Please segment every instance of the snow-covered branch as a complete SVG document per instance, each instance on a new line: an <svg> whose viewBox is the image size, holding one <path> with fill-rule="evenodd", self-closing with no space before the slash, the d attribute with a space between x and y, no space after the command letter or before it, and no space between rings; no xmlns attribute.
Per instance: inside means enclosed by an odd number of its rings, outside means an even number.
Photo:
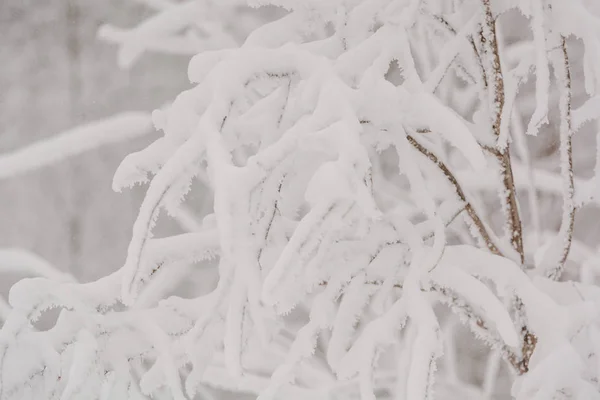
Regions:
<svg viewBox="0 0 600 400"><path fill-rule="evenodd" d="M464 398L475 391L453 368L463 368L462 356L488 374L478 396L501 386L495 375L502 374L516 399L599 398L600 295L594 281L599 269L598 247L579 237L574 225L575 209L597 204L599 161L593 179L574 174L572 134L599 115L594 109L600 73L600 31L586 1L529 0L401 1L381 0L304 2L292 0L214 2L209 0L169 1L143 0L155 13L130 30L103 27L99 35L118 44L120 64L127 67L147 50L193 55L187 73L193 86L179 95L169 107L151 114L125 114L60 136L0 158L0 177L12 176L103 144L146 133L154 125L163 135L146 148L126 156L114 175L113 190L148 183L122 268L102 280L82 284L52 275L19 282L10 290L10 307L0 302L7 319L0 333L0 398L9 400L26 397L26 388L36 388L39 398L144 398L160 395L181 400L195 398L205 385L257 394L262 399L399 398L403 399ZM575 56L566 46L572 35L582 39L587 102L575 109ZM530 145L544 139L546 130L558 131L560 164L550 156L540 161ZM227 31L241 7L256 7L270 17L253 21L260 27ZM155 225L163 210L189 232L155 238ZM54 327L38 332L31 325L50 307L62 310ZM479 338L491 349L487 366L461 347ZM585 285L560 281L561 273L574 266ZM182 280L198 291L162 298ZM189 194L199 182L204 197L197 205ZM459 395L436 383L436 379L462 388ZM464 322L474 336L465 336L455 321ZM510 36L512 23L528 32ZM562 215L559 228L553 228L553 215ZM237 47L241 30L246 41ZM498 367L501 358L510 372Z"/></svg>
<svg viewBox="0 0 600 400"><path fill-rule="evenodd" d="M142 136L153 131L152 119L149 113L137 112L128 112L113 116L77 127L49 138L43 141L37 142L11 153L0 155L0 179L8 178L54 164L68 158L96 148L100 146L112 144Z"/></svg>

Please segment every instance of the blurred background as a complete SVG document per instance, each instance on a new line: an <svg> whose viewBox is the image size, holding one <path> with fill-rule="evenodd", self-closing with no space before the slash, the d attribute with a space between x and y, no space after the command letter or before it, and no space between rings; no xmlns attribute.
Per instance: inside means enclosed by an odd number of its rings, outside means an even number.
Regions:
<svg viewBox="0 0 600 400"><path fill-rule="evenodd" d="M113 0L99 1L77 0L10 0L0 2L0 155L57 134L75 126L120 112L133 110L150 111L170 100L187 87L187 57L147 53L127 71L117 66L117 46L97 39L97 29L106 23L125 28L133 27L150 15L152 10L133 1ZM24 248L40 255L62 270L69 271L83 281L96 279L121 266L125 256L132 227L145 187L138 187L118 193L112 191L111 184L113 173L123 158L130 152L141 149L159 136L157 132L141 138L106 146L14 178L0 181L0 248L13 247ZM4 281L7 276L3 275L3 288L13 283Z"/></svg>

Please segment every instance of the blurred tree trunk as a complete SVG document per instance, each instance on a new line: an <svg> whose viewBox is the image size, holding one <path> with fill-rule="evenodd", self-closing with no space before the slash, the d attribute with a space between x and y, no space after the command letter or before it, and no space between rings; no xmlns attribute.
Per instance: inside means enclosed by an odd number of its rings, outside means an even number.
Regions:
<svg viewBox="0 0 600 400"><path fill-rule="evenodd" d="M65 5L66 11L65 15L66 37L68 76L69 122L70 126L76 124L80 110L82 98L81 53L80 37L81 39L79 8L76 0L66 0ZM65 209L67 225L69 246L68 251L69 260L68 265L71 273L76 274L75 270L80 261L81 242L85 239L81 236L85 233L81 230L82 217L86 212L86 202L84 198L84 193L78 190L78 182L81 182L80 171L76 163L70 160L66 166L67 179L65 191Z"/></svg>

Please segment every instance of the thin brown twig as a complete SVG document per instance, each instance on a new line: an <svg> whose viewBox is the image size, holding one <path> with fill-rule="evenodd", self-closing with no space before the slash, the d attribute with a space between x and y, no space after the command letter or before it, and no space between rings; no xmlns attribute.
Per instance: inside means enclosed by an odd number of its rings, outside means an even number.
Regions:
<svg viewBox="0 0 600 400"><path fill-rule="evenodd" d="M494 135L499 138L502 119L502 112L505 104L504 84L496 30L496 22L494 18L489 0L481 0L484 12L484 20L481 26L480 37L481 49L488 67L489 76L483 75L482 79L486 80L486 86L492 98L491 111L493 117L492 128ZM503 191L499 194L506 222L506 231L510 236L511 245L520 255L521 264L524 265L524 256L522 226L519 212L510 156L509 146L502 149L498 148L491 151L499 162L502 178ZM529 361L536 347L537 339L527 326L525 319L525 310L521 299L514 297L514 308L521 330L522 343L520 358L515 355L509 357L509 362L521 376L529 371ZM483 66L483 59L482 54L476 52L476 56L481 57Z"/></svg>
<svg viewBox="0 0 600 400"><path fill-rule="evenodd" d="M465 210L466 210L490 251L495 254L502 255L498 249L494 244L483 222L467 199L460 185L454 176L445 164L433 153L420 144L411 136L407 135L408 141L420 152L433 162L444 174L450 183L453 185L458 196L465 204ZM522 323L520 328L523 341L521 351L521 357L506 346L502 346L502 353L506 359L520 375L529 371L529 361L537 343L537 338L528 329L526 324ZM515 309L522 318L524 306L522 302L519 298L515 298ZM487 327L483 324L480 318L472 321L478 327L486 331ZM449 297L449 305L453 306L452 298Z"/></svg>
<svg viewBox="0 0 600 400"><path fill-rule="evenodd" d="M510 240L513 247L518 253L523 265L524 261L524 253L522 239L522 228L518 208L509 150L501 151L495 148L481 146L497 158L502 171L503 191L501 200L506 211L507 230L510 234ZM502 109L504 105L504 82L502 74L494 21L490 6L489 0L482 0L485 8L485 23L479 33L479 39L482 45L482 51L491 55L492 61L493 83L492 87L495 107L494 113L493 131L499 138ZM484 91L490 88L487 75L480 52L473 36L469 36L468 39L479 67ZM456 29L440 15L430 15L433 19L439 22L439 26L452 34L456 34Z"/></svg>
<svg viewBox="0 0 600 400"><path fill-rule="evenodd" d="M440 161L436 155L417 142L413 137L407 135L408 141L420 152L432 161L444 174L450 183L453 185L458 196L465 204L465 209L469 215L473 223L489 249L493 253L502 256L496 245L493 242L483 222L467 199L460 185L454 176L444 163ZM525 325L521 325L521 329L523 337L523 343L521 351L522 357L520 357L506 345L501 345L503 357L521 374L528 371L529 360L535 348L538 339L527 329ZM476 327L489 334L488 340L492 340L493 336L491 332L480 317L476 316L468 319L472 324L472 330ZM442 291L440 293L446 296L450 306L459 308L460 302L454 297ZM519 311L524 307L520 299L516 299L516 303L520 304ZM470 315L468 307L462 310L466 316ZM502 341L496 341L498 344Z"/></svg>
<svg viewBox="0 0 600 400"><path fill-rule="evenodd" d="M457 179L447 166L441 161L439 157L422 145L415 139L411 135L407 135L407 139L412 146L436 165L442 172L446 178L454 188L455 191L460 200L465 203L465 209L477 230L487 247L493 254L502 255L498 247L494 242L485 225L468 199Z"/></svg>
<svg viewBox="0 0 600 400"><path fill-rule="evenodd" d="M561 51L560 61L555 62L554 69L559 90L560 98L560 116L561 120L560 127L560 163L561 175L563 179L563 212L559 236L562 237L562 250L557 264L552 266L552 269L547 272L548 277L555 280L559 279L570 251L572 241L576 208L574 200L574 183L573 168L572 145L572 115L571 117L572 105L571 74L566 41L565 37L561 37L559 51Z"/></svg>
<svg viewBox="0 0 600 400"><path fill-rule="evenodd" d="M489 88L491 92L492 102L492 128L496 137L500 137L501 118L505 100L504 89L504 80L502 72L497 38L495 21L491 9L490 0L482 0L485 18L480 36L483 52L487 57L487 61L491 75ZM522 265L524 261L524 253L522 235L522 227L519 212L509 150L507 146L506 150L498 150L495 155L499 162L502 176L503 190L500 196L507 224L507 232L510 236L510 241L514 249L519 253Z"/></svg>
<svg viewBox="0 0 600 400"><path fill-rule="evenodd" d="M517 297L513 298L514 308L516 311L522 339L521 350L521 355L519 358L515 353L510 356L509 361L513 366L519 375L526 374L529 370L529 363L537 344L537 338L528 328L525 322L525 318L524 305L521 299Z"/></svg>

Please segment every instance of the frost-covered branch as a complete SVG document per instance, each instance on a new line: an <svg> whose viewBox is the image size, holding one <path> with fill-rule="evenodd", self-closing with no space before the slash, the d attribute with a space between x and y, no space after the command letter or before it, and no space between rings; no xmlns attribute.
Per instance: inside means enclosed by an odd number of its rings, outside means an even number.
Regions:
<svg viewBox="0 0 600 400"><path fill-rule="evenodd" d="M467 198L461 186L451 171L436 155L421 144L411 136L408 136L408 140L413 147L420 152L435 164L442 172L448 181L454 188L459 199L465 203L465 209L469 216L479 235L484 242L486 246L492 253L501 255L500 250L494 242L494 239L489 231L489 229L476 211L473 205Z"/></svg>
<svg viewBox="0 0 600 400"><path fill-rule="evenodd" d="M572 143L572 81L566 41L565 37L560 37L557 51L561 54L556 56L553 65L560 96L559 102L560 116L560 168L562 179L563 203L563 210L560 229L552 249L545 254L540 267L544 269L544 274L553 279L559 279L570 251L573 235L576 209L574 197L575 193L573 166Z"/></svg>
<svg viewBox="0 0 600 400"><path fill-rule="evenodd" d="M61 161L68 158L96 148L100 146L112 144L131 139L153 132L152 120L149 113L137 112L129 112L113 116L77 127L57 135L43 141L37 142L11 153L0 155L0 179L4 179L35 170Z"/></svg>
<svg viewBox="0 0 600 400"><path fill-rule="evenodd" d="M488 86L490 94L490 116L492 120L492 131L498 139L501 134L501 129L503 109L505 105L505 87L496 32L496 19L493 14L490 0L481 0L483 6L484 18L480 39L484 54L486 75L490 81ZM514 182L510 153L508 148L499 148L493 153L499 162L503 185L500 196L506 220L506 232L513 247L520 255L521 263L524 263L524 256L522 227L517 200L516 188Z"/></svg>
<svg viewBox="0 0 600 400"><path fill-rule="evenodd" d="M575 208L598 204L598 173L591 179L573 175L572 134L595 117L596 89L600 80L600 33L590 5L584 2L483 0L408 2L382 0L301 2L296 0L215 2L206 0L172 1L143 0L155 13L130 30L104 27L99 34L119 44L121 65L128 66L147 50L194 54L187 71L192 87L178 95L170 106L152 113L152 122L162 137L125 158L114 175L113 190L148 184L122 267L107 277L85 284L48 277L20 281L11 289L8 306L0 302L0 313L12 308L0 333L0 399L22 398L30 386L42 393L38 398L147 398L161 395L179 400L196 398L204 386L255 393L262 399L399 398L413 400L489 395L508 381L515 399L598 398L600 333L597 249L574 233ZM84 135L68 135L1 160L12 175L100 144L100 139L82 144ZM547 115L557 97L560 110L560 174L552 157L537 159L534 134L555 123ZM572 35L582 39L587 102L573 111L576 62L570 64L565 41ZM163 210L189 232L158 238L156 224ZM461 379L465 364L488 375L483 388L475 390ZM34 322L49 308L60 309L56 324L45 332L33 329ZM252 5L256 27L240 23L234 36L231 20ZM471 352L475 338L482 339L491 355L486 366ZM586 285L558 281L568 262ZM552 229L558 195L564 200L559 231ZM508 37L513 22L528 31ZM450 361L436 366L446 346ZM517 194L530 197L520 210ZM472 333L457 330L459 319ZM497 368L500 357L510 368ZM147 115L140 126L151 126ZM550 82L550 62L556 78ZM184 281L185 293L176 289Z"/></svg>

